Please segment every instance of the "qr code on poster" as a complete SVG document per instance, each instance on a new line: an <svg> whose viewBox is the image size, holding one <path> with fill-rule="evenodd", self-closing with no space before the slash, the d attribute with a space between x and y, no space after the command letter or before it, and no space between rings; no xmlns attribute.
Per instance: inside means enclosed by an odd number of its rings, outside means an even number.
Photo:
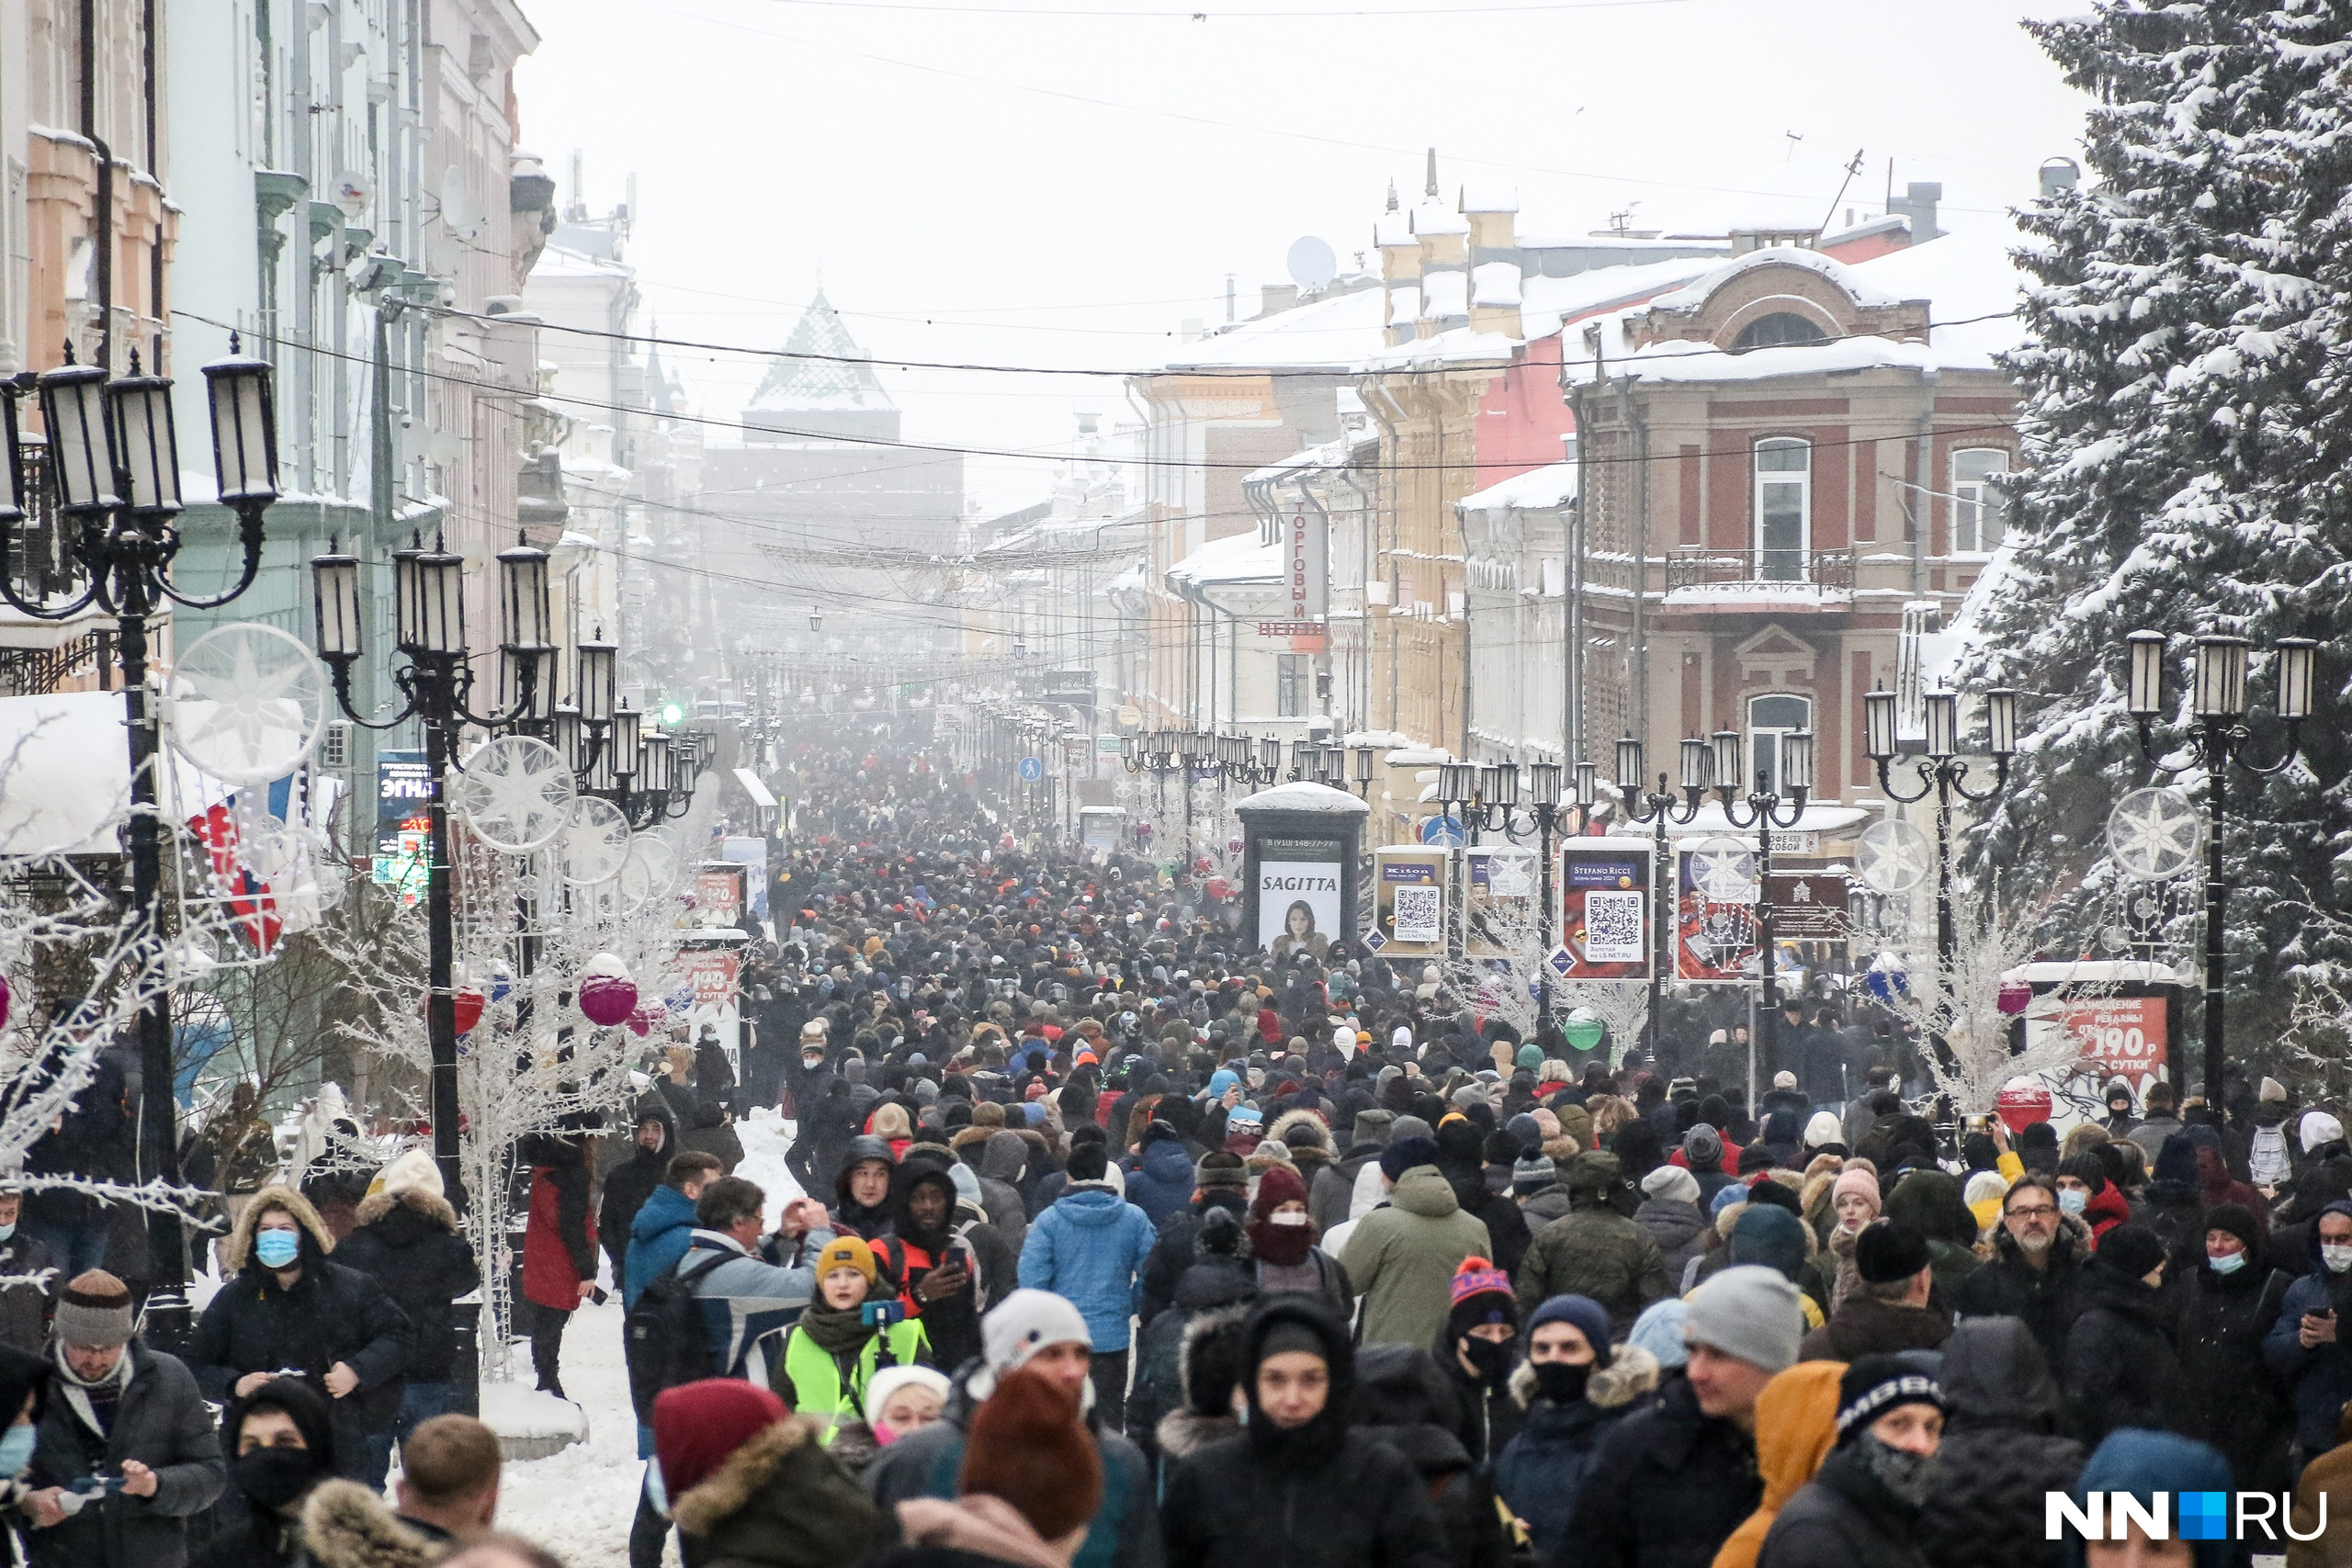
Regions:
<svg viewBox="0 0 2352 1568"><path fill-rule="evenodd" d="M1645 957L1642 929L1645 895L1638 891L1592 891L1585 894L1585 961L1593 964L1641 963Z"/></svg>
<svg viewBox="0 0 2352 1568"><path fill-rule="evenodd" d="M1432 886L1400 886L1395 890L1394 917L1394 939L1399 942L1428 943L1441 941L1442 934L1442 894L1440 888Z"/></svg>

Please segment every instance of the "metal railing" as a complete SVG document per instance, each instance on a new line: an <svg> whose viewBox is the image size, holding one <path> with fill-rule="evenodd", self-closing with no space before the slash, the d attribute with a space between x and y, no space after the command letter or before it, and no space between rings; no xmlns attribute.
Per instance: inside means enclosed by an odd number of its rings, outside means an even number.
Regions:
<svg viewBox="0 0 2352 1568"><path fill-rule="evenodd" d="M1684 546L1666 559L1668 592L1703 587L1804 588L1851 592L1855 582L1855 554L1850 548L1812 551L1760 547L1731 551Z"/></svg>

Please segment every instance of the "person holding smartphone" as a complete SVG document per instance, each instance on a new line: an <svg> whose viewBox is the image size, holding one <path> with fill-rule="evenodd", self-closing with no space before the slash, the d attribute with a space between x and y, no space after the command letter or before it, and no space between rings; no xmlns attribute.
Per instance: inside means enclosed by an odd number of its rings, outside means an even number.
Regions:
<svg viewBox="0 0 2352 1568"><path fill-rule="evenodd" d="M922 1321L908 1317L892 1287L881 1279L873 1249L859 1237L843 1234L826 1245L815 1258L818 1294L787 1331L781 1355L770 1366L769 1387L791 1410L823 1424L821 1441L829 1447L844 1426L871 1420L865 1396L877 1371L927 1359L929 1346Z"/></svg>
<svg viewBox="0 0 2352 1568"><path fill-rule="evenodd" d="M2340 1310L2352 1296L2352 1200L2338 1199L2328 1203L2315 1218L2311 1231L2311 1271L2290 1286L2262 1348L2267 1364L2289 1384L2295 1410L2294 1456L2297 1469L2335 1446L2335 1427L2347 1401L2352 1401L2352 1348L2340 1323Z"/></svg>

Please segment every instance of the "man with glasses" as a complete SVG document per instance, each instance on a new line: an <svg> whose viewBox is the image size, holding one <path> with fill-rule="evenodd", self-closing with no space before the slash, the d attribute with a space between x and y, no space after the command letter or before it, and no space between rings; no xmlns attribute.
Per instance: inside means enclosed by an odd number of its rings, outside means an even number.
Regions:
<svg viewBox="0 0 2352 1568"><path fill-rule="evenodd" d="M2053 1179L2030 1173L2012 1184L2006 1197L1999 1226L1994 1233L1995 1258L1971 1274L1961 1289L1956 1307L1958 1317L2011 1316L2022 1319L2053 1366L2059 1365L2074 1311L2079 1271L2091 1248L2090 1232L2080 1219L2062 1213Z"/></svg>

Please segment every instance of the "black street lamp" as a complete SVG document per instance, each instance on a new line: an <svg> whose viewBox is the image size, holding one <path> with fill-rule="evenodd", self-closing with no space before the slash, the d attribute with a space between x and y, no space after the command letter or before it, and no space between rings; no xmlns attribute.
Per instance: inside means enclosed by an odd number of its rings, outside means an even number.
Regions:
<svg viewBox="0 0 2352 1568"><path fill-rule="evenodd" d="M428 1037L432 1066L430 1104L436 1162L452 1202L463 1204L464 1192L458 1145L458 1036L454 992L454 923L445 782L461 730L469 724L494 730L539 716L540 655L549 648L548 554L523 542L499 555L503 654L516 656L510 665L519 689L511 707L483 716L469 709L476 677L464 627L464 559L437 542L429 549L413 535L411 547L393 551L395 646L409 660L393 677L407 699L399 714L379 722L357 711L351 692L351 668L362 654L363 603L358 559L334 547L312 560L318 653L330 668L338 705L352 721L372 730L387 730L413 717L420 722L425 742L427 779Z"/></svg>
<svg viewBox="0 0 2352 1568"><path fill-rule="evenodd" d="M1793 829L1802 818L1815 779L1814 735L1809 731L1792 731L1780 736L1778 750L1780 779L1776 785L1767 771L1759 768L1746 798L1745 817L1738 807L1738 781L1744 777L1742 738L1736 730L1724 729L1713 735L1713 785L1727 822L1736 832L1754 831L1758 847L1756 918L1759 947L1761 1012L1759 1043L1768 1071L1781 1067L1778 1042L1781 1008L1776 973L1775 924L1770 885L1772 830ZM1754 1085L1750 1083L1750 1104L1754 1103Z"/></svg>
<svg viewBox="0 0 2352 1568"><path fill-rule="evenodd" d="M1702 808L1713 765L1711 750L1705 740L1685 738L1679 745L1680 795L1668 790L1667 774L1657 773L1656 788L1645 793L1643 742L1629 735L1616 742L1616 784L1632 822L1654 824L1653 886L1653 939L1647 1019L1648 1049L1654 1058L1661 1053L1663 992L1674 956L1679 923L1675 920L1668 828L1691 824Z"/></svg>
<svg viewBox="0 0 2352 1568"><path fill-rule="evenodd" d="M2187 728L2189 755L2177 762L2157 759L2153 723L2162 713L2162 683L2167 639L2160 631L2142 630L2129 634L2128 709L2136 723L2142 752L2168 778L2195 765L2205 773L2207 820L2205 897L2203 1069L2205 1101L2217 1114L2222 1107L2225 1066L2224 1016L2226 909L2231 886L2225 876L2222 846L2231 765L2261 777L2276 774L2293 765L2300 756L2300 730L2312 713L2316 643L2303 637L2280 637L2275 645L2278 674L2277 716L2285 729L2285 748L2275 761L2262 764L2246 760L2254 738L2246 723L2246 681L2251 645L2245 637L2209 635L2195 639L2192 671L2192 721Z"/></svg>
<svg viewBox="0 0 2352 1568"><path fill-rule="evenodd" d="M264 512L278 498L271 365L242 354L232 333L229 357L205 365L220 501L238 513L243 570L234 587L208 599L183 595L171 584L170 567L184 542L175 522L182 508L170 378L141 374L135 349L124 378L73 362L69 343L63 366L0 389L0 436L5 436L7 479L0 489L0 593L17 612L40 620L66 621L94 604L115 617L129 736L131 919L141 969L162 964L160 814L155 773L158 734L148 706L148 623L168 602L198 610L223 607L252 586L262 560ZM81 593L65 603L24 598L16 586L17 531L26 519L25 459L15 400L29 389L40 398L64 547L88 580ZM168 997L161 992L140 1011L135 1027L142 1069L139 1176L176 1187L179 1181ZM149 1212L149 1235L157 1277L146 1306L149 1337L164 1348L177 1349L187 1335L186 1259L178 1214L160 1208Z"/></svg>
<svg viewBox="0 0 2352 1568"><path fill-rule="evenodd" d="M1951 813L1955 798L1977 805L1994 800L2005 791L2015 750L2017 693L2007 687L1985 692L1989 750L1995 762L1992 782L1982 790L1973 790L1965 784L1971 766L1958 755L1958 694L1941 691L1925 694L1926 753L1911 760L1919 783L1917 789L1904 794L1892 785L1891 775L1897 754L1897 694L1882 690L1865 694L1865 750L1875 764L1881 788L1893 802L1908 805L1934 793L1937 874L1937 946L1939 977L1950 978L1956 945L1951 873Z"/></svg>

